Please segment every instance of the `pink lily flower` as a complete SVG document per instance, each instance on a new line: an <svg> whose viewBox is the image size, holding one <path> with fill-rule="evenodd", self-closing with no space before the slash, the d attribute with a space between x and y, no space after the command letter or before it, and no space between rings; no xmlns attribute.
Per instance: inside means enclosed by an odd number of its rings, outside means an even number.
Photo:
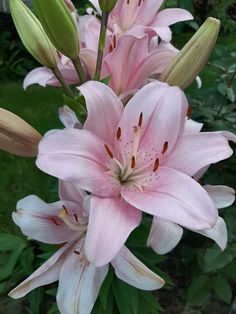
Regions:
<svg viewBox="0 0 236 314"><path fill-rule="evenodd" d="M66 314L89 314L91 311L97 298L100 288L108 272L109 264L98 267L88 261L84 250L89 211L89 197L80 189L70 183L60 182L60 201L52 204L47 204L38 197L33 195L25 197L17 203L17 210L13 215L14 222L19 226L21 230L26 236L45 243L58 244L65 243L54 255L18 286L10 292L10 296L17 299L24 296L29 292L37 287L49 284L59 280L59 285L57 295L57 302L60 312ZM161 288L165 282L162 279L150 270L131 253L124 245L111 262L117 277L134 286L140 289L147 290L153 290Z"/></svg>
<svg viewBox="0 0 236 314"><path fill-rule="evenodd" d="M191 177L199 170L205 166L219 161L229 157L233 153L226 138L220 134L205 132L194 134L183 134L188 105L183 92L177 87L171 87L164 83L154 82L147 85L134 95L124 109L120 100L108 86L99 82L89 81L78 88L86 100L88 115L83 130L67 129L47 135L39 144L39 154L37 160L37 166L42 170L61 179L75 183L85 190L91 192L91 210L85 246L86 257L97 266L102 266L114 258L125 242L132 230L138 226L141 220L141 211L168 220L185 227L200 230L213 227L218 219L218 212L213 202L205 190Z"/></svg>
<svg viewBox="0 0 236 314"><path fill-rule="evenodd" d="M116 34L120 34L127 33L137 36L143 35L144 33L148 33L151 37L158 35L163 41L168 42L171 40L172 34L169 26L179 22L193 19L193 16L187 11L183 9L166 9L159 11L164 0L118 0L116 6L112 11L109 16L108 25L109 29ZM99 5L98 0L90 0L90 1L101 15L101 11Z"/></svg>

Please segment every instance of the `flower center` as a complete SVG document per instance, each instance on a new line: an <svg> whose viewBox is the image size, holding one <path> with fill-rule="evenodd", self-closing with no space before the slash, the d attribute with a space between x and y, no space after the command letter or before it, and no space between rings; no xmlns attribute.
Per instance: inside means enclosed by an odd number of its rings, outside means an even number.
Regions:
<svg viewBox="0 0 236 314"><path fill-rule="evenodd" d="M130 185L135 186L140 189L142 189L142 186L147 185L147 180L152 174L157 172L159 167L159 158L148 158L148 156L152 154L140 148L141 136L143 131L142 127L143 123L143 114L141 111L138 121L137 125L133 127L133 136L131 149L130 147L125 147L121 148L121 153L119 159L115 157L112 151L108 145L104 144L105 149L110 159L109 162L109 169L108 173L114 178L119 181L121 185ZM119 126L116 132L116 140L120 141L122 137L122 131ZM163 146L162 150L162 154L165 154L168 149L168 142L166 141Z"/></svg>
<svg viewBox="0 0 236 314"><path fill-rule="evenodd" d="M67 226L71 228L73 230L80 231L81 233L85 233L87 230L88 218L86 217L82 217L82 216L75 213L69 213L68 209L63 204L63 209L60 211L59 216Z"/></svg>

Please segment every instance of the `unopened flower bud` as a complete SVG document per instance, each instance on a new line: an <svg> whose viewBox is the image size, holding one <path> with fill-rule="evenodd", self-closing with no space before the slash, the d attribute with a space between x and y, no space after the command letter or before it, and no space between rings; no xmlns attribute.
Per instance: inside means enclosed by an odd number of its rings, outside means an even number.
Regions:
<svg viewBox="0 0 236 314"><path fill-rule="evenodd" d="M164 71L160 77L160 80L167 83L172 86L178 86L183 89L189 86L203 68L209 57L215 45L218 35L220 27L220 21L216 19L209 17L205 22L172 61Z"/></svg>
<svg viewBox="0 0 236 314"><path fill-rule="evenodd" d="M39 62L43 65L49 68L55 67L57 58L57 53L55 48L50 41L47 36L41 24L37 18L21 0L9 0L11 14L17 30L20 37L24 45L31 55Z"/></svg>
<svg viewBox="0 0 236 314"><path fill-rule="evenodd" d="M117 0L99 0L99 5L102 11L102 12L106 12L108 13L112 11L115 6L117 2Z"/></svg>
<svg viewBox="0 0 236 314"><path fill-rule="evenodd" d="M49 38L54 45L61 53L70 58L73 59L77 58L79 53L79 42L77 28L70 11L64 0L33 0L34 5L39 19L41 22L43 27Z"/></svg>
<svg viewBox="0 0 236 314"><path fill-rule="evenodd" d="M42 137L34 128L22 119L13 113L2 108L0 108L0 149L1 149L15 155L27 157L32 157L37 156L38 150L38 144Z"/></svg>

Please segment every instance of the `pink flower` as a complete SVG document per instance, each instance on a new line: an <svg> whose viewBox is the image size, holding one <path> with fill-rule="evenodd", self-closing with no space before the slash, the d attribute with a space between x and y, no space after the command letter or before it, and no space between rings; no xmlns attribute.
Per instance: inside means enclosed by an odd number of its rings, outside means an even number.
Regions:
<svg viewBox="0 0 236 314"><path fill-rule="evenodd" d="M25 235L42 242L54 244L58 244L65 243L55 254L29 277L13 290L9 293L12 298L19 298L24 296L29 292L37 287L52 283L59 280L59 285L57 295L57 303L61 313L88 314L90 313L98 295L101 286L108 272L109 265L98 267L88 261L84 251L86 233L89 213L90 209L89 202L89 197L80 189L68 183L61 182L60 187L60 195L61 201L51 204L47 204L36 196L32 195L20 200L17 205L17 212L12 214L14 221L21 229ZM140 289L147 290L153 290L162 287L164 283L162 279L150 270L142 263L124 246L121 249L111 263L114 268L117 277L134 286Z"/></svg>
<svg viewBox="0 0 236 314"><path fill-rule="evenodd" d="M77 184L82 188L92 193L91 200L91 210L85 246L86 255L89 261L94 262L97 266L101 266L111 261L123 245L132 230L138 226L141 220L141 211L163 218L191 229L204 229L213 227L219 217L215 206L205 190L191 177L199 170L205 166L229 157L232 151L226 139L220 134L210 133L184 134L183 132L188 106L186 99L182 91L177 87L170 87L166 84L155 82L147 85L134 95L125 108L111 89L104 84L98 82L90 81L78 88L85 98L88 112L88 116L83 130L67 129L46 136L39 145L39 153L37 161L37 166L44 171L63 180L70 181Z"/></svg>
<svg viewBox="0 0 236 314"><path fill-rule="evenodd" d="M128 33L137 36L143 35L144 33L148 33L151 37L157 35L165 42L170 42L172 35L169 26L179 22L193 19L192 15L187 11L183 9L166 9L159 11L160 8L164 0L118 0L116 6L110 14L108 22L108 26L110 30L116 34ZM98 0L90 0L90 1L100 14L101 12L99 5Z"/></svg>

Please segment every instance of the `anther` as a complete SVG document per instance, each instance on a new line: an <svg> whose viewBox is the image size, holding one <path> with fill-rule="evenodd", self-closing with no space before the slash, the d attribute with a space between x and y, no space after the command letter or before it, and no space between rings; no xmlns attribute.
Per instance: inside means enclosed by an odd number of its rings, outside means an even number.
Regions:
<svg viewBox="0 0 236 314"><path fill-rule="evenodd" d="M189 106L188 105L187 117L190 119L192 115L192 108Z"/></svg>
<svg viewBox="0 0 236 314"><path fill-rule="evenodd" d="M59 225L60 225L55 218L50 218L50 219L54 224L58 226Z"/></svg>
<svg viewBox="0 0 236 314"><path fill-rule="evenodd" d="M109 49L109 53L111 53L113 51L113 47L110 43Z"/></svg>
<svg viewBox="0 0 236 314"><path fill-rule="evenodd" d="M116 35L114 35L113 38L113 48L115 49L117 44Z"/></svg>
<svg viewBox="0 0 236 314"><path fill-rule="evenodd" d="M73 214L74 217L77 223L78 223L78 216L75 214Z"/></svg>
<svg viewBox="0 0 236 314"><path fill-rule="evenodd" d="M163 154L165 154L168 149L168 141L166 141L163 146L162 153Z"/></svg>
<svg viewBox="0 0 236 314"><path fill-rule="evenodd" d="M143 113L141 112L139 116L138 128L139 127L143 126L142 125L143 119Z"/></svg>
<svg viewBox="0 0 236 314"><path fill-rule="evenodd" d="M78 255L80 255L80 252L79 252L75 250L74 249L74 253Z"/></svg>
<svg viewBox="0 0 236 314"><path fill-rule="evenodd" d="M121 129L119 126L116 133L116 136L117 140L120 140L121 136Z"/></svg>
<svg viewBox="0 0 236 314"><path fill-rule="evenodd" d="M132 156L131 163L131 168L134 169L136 164L136 161L134 156Z"/></svg>
<svg viewBox="0 0 236 314"><path fill-rule="evenodd" d="M156 172L158 170L159 166L159 161L158 157L155 161L153 169L153 172Z"/></svg>
<svg viewBox="0 0 236 314"><path fill-rule="evenodd" d="M108 155L109 155L109 157L113 159L113 157L114 157L112 152L106 143L105 145L104 143L104 146Z"/></svg>
<svg viewBox="0 0 236 314"><path fill-rule="evenodd" d="M65 205L62 205L63 208L66 214L68 215L68 211Z"/></svg>

